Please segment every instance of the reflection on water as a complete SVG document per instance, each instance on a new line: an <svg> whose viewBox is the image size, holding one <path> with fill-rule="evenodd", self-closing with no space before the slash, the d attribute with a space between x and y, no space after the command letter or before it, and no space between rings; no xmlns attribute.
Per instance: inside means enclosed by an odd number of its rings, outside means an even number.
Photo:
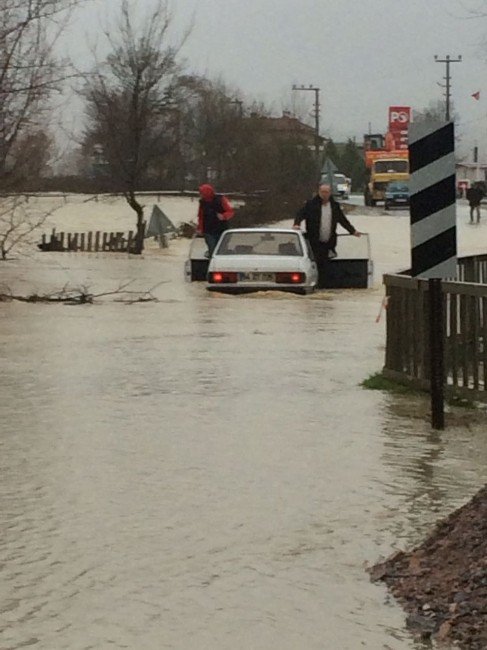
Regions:
<svg viewBox="0 0 487 650"><path fill-rule="evenodd" d="M396 409L398 399L362 390L357 384L382 364L383 326L375 323L380 292L341 292L311 299L291 296L208 296L202 286L184 284L178 256L135 260L77 257L70 273L74 283L88 278L98 289L112 288L121 278L134 277L141 288L166 280L156 291L161 302L128 306L111 302L81 307L10 304L1 305L0 530L0 648L78 649L131 648L306 650L404 649L416 647L403 628L404 617L382 588L371 584L363 567L398 546L414 544L438 517L460 504L480 486L487 448L479 427L453 429L432 436L425 419L410 419ZM60 271L47 262L42 268L9 265L10 284L52 288Z"/></svg>
<svg viewBox="0 0 487 650"><path fill-rule="evenodd" d="M417 544L432 528L435 522L466 502L472 495L472 486L480 487L485 481L484 467L487 460L487 439L485 435L485 415L458 410L452 415L447 415L447 429L443 432L432 431L429 425L428 401L414 396L399 401L399 408L396 400L392 400L388 408L389 416L384 425L388 440L384 445L383 461L391 468L390 482L385 483L386 492L397 494L402 502L401 509L408 513L405 521L398 521L395 530L400 546ZM403 414L405 404L411 413L417 413L412 422L398 420L398 412Z"/></svg>

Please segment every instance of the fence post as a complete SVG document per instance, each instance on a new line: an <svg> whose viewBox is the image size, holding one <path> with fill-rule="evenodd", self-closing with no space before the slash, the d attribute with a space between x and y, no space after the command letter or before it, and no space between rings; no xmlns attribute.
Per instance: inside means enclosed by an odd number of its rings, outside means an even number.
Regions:
<svg viewBox="0 0 487 650"><path fill-rule="evenodd" d="M465 282L474 282L478 281L476 277L475 270L475 258L467 258L464 265L465 273L463 280Z"/></svg>
<svg viewBox="0 0 487 650"><path fill-rule="evenodd" d="M439 430L444 430L444 329L443 325L444 311L444 305L441 279L437 278L429 278L428 283L429 320L430 366L431 406L431 423L433 428Z"/></svg>

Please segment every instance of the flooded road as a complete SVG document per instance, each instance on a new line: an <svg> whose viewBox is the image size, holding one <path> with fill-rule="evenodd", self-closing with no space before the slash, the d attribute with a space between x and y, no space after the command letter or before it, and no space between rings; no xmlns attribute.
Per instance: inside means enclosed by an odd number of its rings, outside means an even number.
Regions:
<svg viewBox="0 0 487 650"><path fill-rule="evenodd" d="M382 295L381 289L321 293L308 297L266 295L230 297L206 293L203 286L184 283L182 269L187 243L181 240L164 253L149 252L143 260L114 255L44 255L41 266L33 259L6 263L3 281L20 291L87 282L104 291L131 277L136 289L162 283L155 291L160 302L127 306L107 298L92 306L1 304L0 537L0 649L75 650L119 648L197 650L354 650L361 648L402 650L417 647L404 628L404 614L381 586L372 585L363 567L395 549L418 543L434 522L470 497L484 482L487 440L482 426L455 427L434 436L416 401L362 390L358 383L383 365L384 323L375 323ZM394 256L377 261L383 267L397 262Z"/></svg>

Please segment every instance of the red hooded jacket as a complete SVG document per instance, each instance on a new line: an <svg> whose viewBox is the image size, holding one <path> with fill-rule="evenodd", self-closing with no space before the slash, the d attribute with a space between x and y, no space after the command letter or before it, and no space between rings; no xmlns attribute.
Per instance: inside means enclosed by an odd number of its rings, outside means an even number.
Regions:
<svg viewBox="0 0 487 650"><path fill-rule="evenodd" d="M197 231L202 234L209 233L216 233L225 230L225 223L234 216L234 210L227 198L219 194L216 194L214 188L208 184L204 184L199 187L201 197L199 205Z"/></svg>

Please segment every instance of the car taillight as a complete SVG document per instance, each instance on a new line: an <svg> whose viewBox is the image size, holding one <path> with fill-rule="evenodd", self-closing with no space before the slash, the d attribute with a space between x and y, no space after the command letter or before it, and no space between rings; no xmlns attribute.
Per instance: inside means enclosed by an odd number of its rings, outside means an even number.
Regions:
<svg viewBox="0 0 487 650"><path fill-rule="evenodd" d="M209 282L217 284L228 283L237 283L238 279L238 274L235 272L211 272L209 275Z"/></svg>
<svg viewBox="0 0 487 650"><path fill-rule="evenodd" d="M305 274L301 272L280 272L276 274L276 283L281 284L299 284L304 282L306 278Z"/></svg>

